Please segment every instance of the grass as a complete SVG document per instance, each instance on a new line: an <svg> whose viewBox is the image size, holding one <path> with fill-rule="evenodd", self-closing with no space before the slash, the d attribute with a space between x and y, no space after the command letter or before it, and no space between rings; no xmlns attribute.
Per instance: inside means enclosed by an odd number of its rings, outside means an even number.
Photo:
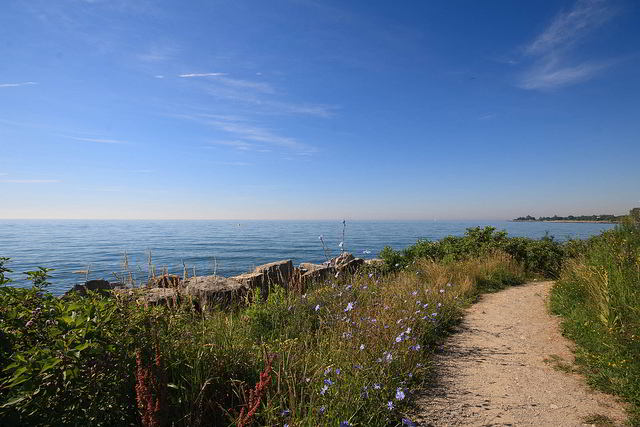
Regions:
<svg viewBox="0 0 640 427"><path fill-rule="evenodd" d="M577 342L576 363L582 366L590 384L599 389L619 395L630 403L630 424L640 425L640 227L637 222L629 220L616 228L588 241L584 253L578 257L569 261L552 292L551 303L552 311L564 317L563 328L565 335Z"/></svg>
<svg viewBox="0 0 640 427"><path fill-rule="evenodd" d="M303 296L274 286L266 300L255 295L248 306L225 311L195 312L190 305L148 308L93 294L86 298L55 299L41 289L0 288L3 345L0 352L4 368L1 377L0 419L1 423L47 425L48 420L60 419L69 424L114 425L138 425L150 406L161 425L236 425L241 411L256 407L252 422L259 425L336 425L346 421L351 425L400 425L417 392L428 385L431 353L459 320L463 309L480 293L525 281L524 269L507 254L496 252L476 258L445 263L420 258L398 272L386 273L365 269L358 274L314 286ZM257 404L248 393L258 382L266 390ZM144 372L154 372L155 383L144 379ZM112 352L117 353L117 363L107 363ZM271 373L264 372L267 359L272 361ZM20 332L30 320L31 325L26 335ZM107 407L92 402L108 403Z"/></svg>

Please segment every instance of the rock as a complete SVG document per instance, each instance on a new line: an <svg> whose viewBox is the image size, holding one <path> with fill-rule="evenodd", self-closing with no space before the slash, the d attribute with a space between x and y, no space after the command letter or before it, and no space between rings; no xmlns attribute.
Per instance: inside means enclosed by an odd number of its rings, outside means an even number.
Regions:
<svg viewBox="0 0 640 427"><path fill-rule="evenodd" d="M143 289L141 297L137 299L144 302L149 305L164 305L169 306L173 305L177 303L179 298L177 290L173 288L140 288Z"/></svg>
<svg viewBox="0 0 640 427"><path fill-rule="evenodd" d="M117 289L114 291L117 297L132 301L135 300L146 305L163 305L170 306L174 305L180 301L180 294L176 288L157 288L141 287L139 288L127 288Z"/></svg>
<svg viewBox="0 0 640 427"><path fill-rule="evenodd" d="M279 284L286 288L287 288L291 281L293 276L294 269L292 260L283 260L258 266L254 269L254 273L261 273L265 275L263 287L273 284Z"/></svg>
<svg viewBox="0 0 640 427"><path fill-rule="evenodd" d="M354 258L349 261L338 266L337 269L338 271L343 272L353 273L356 272L359 267L364 264L364 259L360 258Z"/></svg>
<svg viewBox="0 0 640 427"><path fill-rule="evenodd" d="M81 284L75 285L74 287L65 293L65 295L74 292L80 295L85 296L87 293L87 291L97 291L103 294L108 294L108 291L124 287L119 283L111 283L105 280L91 280Z"/></svg>
<svg viewBox="0 0 640 427"><path fill-rule="evenodd" d="M330 260L330 264L334 266L339 269L342 265L346 264L355 258L354 257L351 253L346 252Z"/></svg>
<svg viewBox="0 0 640 427"><path fill-rule="evenodd" d="M258 272L253 272L251 273L247 273L231 277L230 279L234 280L240 283L245 284L248 288L252 289L257 288L263 288L265 284L265 277L264 273Z"/></svg>
<svg viewBox="0 0 640 427"><path fill-rule="evenodd" d="M306 286L314 282L319 282L328 280L334 277L336 273L336 268L332 266L328 266L320 265L319 267L312 270L309 270L301 275L301 282Z"/></svg>
<svg viewBox="0 0 640 427"><path fill-rule="evenodd" d="M234 303L242 301L245 297L249 289L247 285L231 279L218 276L212 275L210 276L198 276L187 279L184 283L186 294L194 298L194 302L199 309L213 305L228 306Z"/></svg>
<svg viewBox="0 0 640 427"><path fill-rule="evenodd" d="M384 260L378 258L375 258L371 259L364 260L365 264L372 266L380 266L384 264Z"/></svg>
<svg viewBox="0 0 640 427"><path fill-rule="evenodd" d="M149 279L148 286L152 288L175 288L180 286L182 281L180 277L175 275L164 274L166 275L159 276Z"/></svg>
<svg viewBox="0 0 640 427"><path fill-rule="evenodd" d="M325 264L318 264L303 262L304 263L300 263L299 267L302 272L303 270L303 273L309 272L327 267L329 265Z"/></svg>

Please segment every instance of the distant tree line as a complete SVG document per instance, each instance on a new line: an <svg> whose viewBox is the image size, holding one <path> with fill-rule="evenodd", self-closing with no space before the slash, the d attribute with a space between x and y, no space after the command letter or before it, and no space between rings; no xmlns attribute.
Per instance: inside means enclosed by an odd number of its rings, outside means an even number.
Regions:
<svg viewBox="0 0 640 427"><path fill-rule="evenodd" d="M619 222L624 216L622 215L603 214L599 215L582 215L576 216L572 215L566 216L561 216L555 215L551 217L547 216L548 217L542 216L537 218L531 215L523 216L514 219L514 221L602 221ZM640 208L635 208L631 211L640 210Z"/></svg>

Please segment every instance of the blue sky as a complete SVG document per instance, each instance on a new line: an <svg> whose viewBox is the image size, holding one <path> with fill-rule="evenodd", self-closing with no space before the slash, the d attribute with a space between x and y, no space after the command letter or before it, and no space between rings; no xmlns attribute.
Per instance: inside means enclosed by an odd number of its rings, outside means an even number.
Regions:
<svg viewBox="0 0 640 427"><path fill-rule="evenodd" d="M264 1L7 0L1 4L0 25L0 218L286 219L506 219L521 215L624 213L640 203L640 3L633 1L406 1L402 2L282 0Z"/></svg>

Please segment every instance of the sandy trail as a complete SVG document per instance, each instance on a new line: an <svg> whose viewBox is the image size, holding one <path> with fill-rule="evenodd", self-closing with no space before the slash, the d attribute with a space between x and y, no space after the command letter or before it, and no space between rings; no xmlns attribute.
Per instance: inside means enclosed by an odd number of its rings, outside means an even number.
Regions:
<svg viewBox="0 0 640 427"><path fill-rule="evenodd" d="M590 390L580 375L557 370L557 360L564 360L564 364L573 364L570 342L559 333L559 319L548 313L546 302L553 282L536 282L483 296L479 302L469 308L459 332L449 338L443 352L434 359L437 367L435 388L419 400L419 413L413 418L422 426L468 425L473 426L576 426L593 425L586 418L595 415L606 416L618 426L626 419L623 406L614 397Z"/></svg>

